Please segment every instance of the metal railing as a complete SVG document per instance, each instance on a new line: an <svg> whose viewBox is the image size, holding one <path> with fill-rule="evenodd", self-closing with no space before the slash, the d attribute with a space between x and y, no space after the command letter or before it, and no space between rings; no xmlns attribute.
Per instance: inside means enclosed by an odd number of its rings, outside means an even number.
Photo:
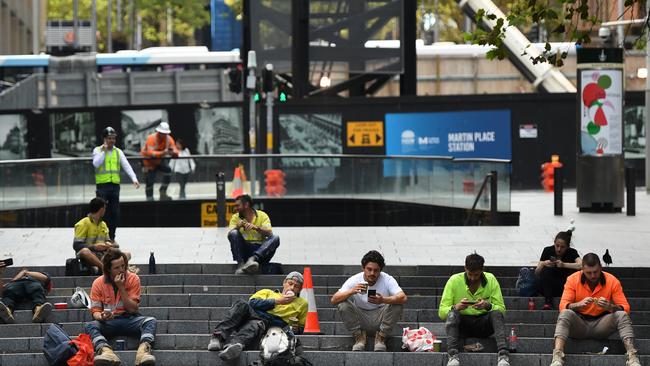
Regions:
<svg viewBox="0 0 650 366"><path fill-rule="evenodd" d="M471 208L483 178L492 171L498 172L498 211L510 211L510 161L487 159L456 159L445 157L355 155L313 155L275 154L271 155L200 155L192 156L196 163L196 169L190 176L186 189L187 199L204 199L214 201L216 196L215 175L219 172L224 172L226 198L231 196L237 182L233 183L235 167L243 167L242 186L243 191L259 198L275 196L267 193L264 172L269 169L280 169L284 174L285 198L357 198L401 201L452 207ZM95 195L94 169L90 158L62 158L0 161L0 210L7 210L87 203ZM146 179L142 169L142 157L127 157L142 186L137 190L126 174L122 172L121 201L146 201L144 187ZM167 193L177 200L179 190L177 180L173 177ZM489 209L491 205L486 195L475 204L478 209ZM157 200L162 173L157 172L154 194Z"/></svg>

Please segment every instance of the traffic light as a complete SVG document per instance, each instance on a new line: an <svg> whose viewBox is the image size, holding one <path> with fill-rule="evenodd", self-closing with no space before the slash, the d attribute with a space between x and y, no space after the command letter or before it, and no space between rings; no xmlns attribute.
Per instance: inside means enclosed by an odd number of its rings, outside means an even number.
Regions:
<svg viewBox="0 0 650 366"><path fill-rule="evenodd" d="M262 74L262 88L265 93L273 92L274 88L274 83L273 68L272 64L267 64Z"/></svg>
<svg viewBox="0 0 650 366"><path fill-rule="evenodd" d="M243 69L241 65L237 65L237 68L232 68L228 71L229 81L229 90L234 93L238 94L242 92L242 73Z"/></svg>
<svg viewBox="0 0 650 366"><path fill-rule="evenodd" d="M284 84L280 84L278 88L278 98L281 103L287 102L289 94L289 92L288 87Z"/></svg>
<svg viewBox="0 0 650 366"><path fill-rule="evenodd" d="M257 90L254 94L254 100L256 103L260 101L261 97L259 92Z"/></svg>

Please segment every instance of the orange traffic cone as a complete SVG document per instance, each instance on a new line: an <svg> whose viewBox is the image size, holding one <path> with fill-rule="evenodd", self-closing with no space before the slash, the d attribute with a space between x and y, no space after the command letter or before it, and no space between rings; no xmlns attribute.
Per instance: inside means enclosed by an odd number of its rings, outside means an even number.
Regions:
<svg viewBox="0 0 650 366"><path fill-rule="evenodd" d="M317 311L312 279L311 271L310 267L305 267L303 272L304 280L303 288L302 288L300 296L308 301L308 310L305 327L303 333L321 334Z"/></svg>
<svg viewBox="0 0 650 366"><path fill-rule="evenodd" d="M241 171L240 166L236 167L234 171L233 188L231 195L232 198L235 198L243 194L243 186L241 176Z"/></svg>

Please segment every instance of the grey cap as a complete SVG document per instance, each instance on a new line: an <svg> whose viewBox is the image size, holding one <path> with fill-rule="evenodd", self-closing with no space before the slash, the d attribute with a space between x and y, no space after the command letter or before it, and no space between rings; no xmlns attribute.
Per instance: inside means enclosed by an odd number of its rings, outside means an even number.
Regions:
<svg viewBox="0 0 650 366"><path fill-rule="evenodd" d="M301 286L304 282L304 279L302 274L300 272L294 271L290 273L285 277L285 281L290 279L295 281L301 284Z"/></svg>

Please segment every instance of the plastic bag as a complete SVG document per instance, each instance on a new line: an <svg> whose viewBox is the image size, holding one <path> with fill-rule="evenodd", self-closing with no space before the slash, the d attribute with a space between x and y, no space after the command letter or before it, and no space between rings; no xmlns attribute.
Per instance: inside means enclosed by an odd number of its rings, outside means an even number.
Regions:
<svg viewBox="0 0 650 366"><path fill-rule="evenodd" d="M407 349L412 352L434 352L434 341L436 337L433 334L430 330L424 327L420 327L419 329L411 329L408 327L403 328L402 342L403 342L402 348Z"/></svg>
<svg viewBox="0 0 650 366"><path fill-rule="evenodd" d="M91 340L89 334L82 333L77 337L70 342L73 343L77 346L78 350L76 354L67 361L68 366L94 366L94 348Z"/></svg>

